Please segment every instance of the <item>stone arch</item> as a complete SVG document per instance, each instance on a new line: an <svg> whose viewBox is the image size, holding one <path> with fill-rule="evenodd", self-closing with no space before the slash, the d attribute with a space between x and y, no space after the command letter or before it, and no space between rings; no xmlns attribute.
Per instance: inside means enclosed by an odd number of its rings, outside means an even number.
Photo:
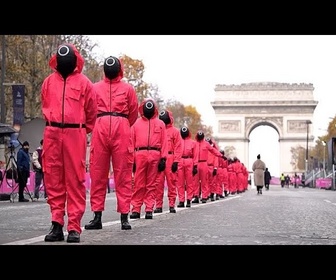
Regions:
<svg viewBox="0 0 336 280"><path fill-rule="evenodd" d="M246 127L245 136L248 140L250 137L251 132L257 128L257 127L265 125L270 127L273 128L278 134L280 139L281 137L282 131L282 127L279 126L275 121L270 119L266 121L266 119L260 118L256 118L251 121L250 125Z"/></svg>
<svg viewBox="0 0 336 280"><path fill-rule="evenodd" d="M302 172L305 170L293 170L291 163L291 148L298 146L304 147L313 145L314 137L312 134L313 128L313 115L318 102L314 100L313 92L314 88L312 84L298 83L293 84L272 82L267 82L263 83L250 83L238 85L216 85L215 90L215 99L211 104L215 112L217 126L214 127L214 136L217 142L220 147L233 146L239 154L237 156L243 161L246 166L249 166L249 137L251 132L257 127L261 125L267 125L275 129L279 135L280 169L287 173Z"/></svg>

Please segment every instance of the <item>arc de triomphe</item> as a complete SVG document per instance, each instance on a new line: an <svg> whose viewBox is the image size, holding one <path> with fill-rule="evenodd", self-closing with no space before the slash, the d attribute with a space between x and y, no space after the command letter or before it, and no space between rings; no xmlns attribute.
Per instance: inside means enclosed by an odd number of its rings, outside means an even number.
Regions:
<svg viewBox="0 0 336 280"><path fill-rule="evenodd" d="M264 83L246 83L239 85L216 85L215 90L215 99L211 104L215 112L217 126L214 127L214 136L220 146L226 150L230 147L235 149L230 149L231 156L237 156L246 166L250 167L249 158L249 137L251 132L260 125L266 125L271 127L276 130L279 136L279 148L280 170L286 173L301 172L305 170L294 170L291 164L292 158L291 148L299 146L306 148L307 142L310 147L314 143L313 128L313 115L318 102L314 100L313 93L314 89L313 85L304 83L296 84L269 82Z"/></svg>

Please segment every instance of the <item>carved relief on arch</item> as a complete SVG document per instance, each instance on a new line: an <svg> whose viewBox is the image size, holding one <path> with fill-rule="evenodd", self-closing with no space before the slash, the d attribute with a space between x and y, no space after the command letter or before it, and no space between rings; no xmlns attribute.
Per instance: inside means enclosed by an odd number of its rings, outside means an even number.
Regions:
<svg viewBox="0 0 336 280"><path fill-rule="evenodd" d="M220 121L219 122L219 133L232 132L237 132L237 133L241 132L241 122L238 120L222 120Z"/></svg>
<svg viewBox="0 0 336 280"><path fill-rule="evenodd" d="M307 124L305 120L288 120L287 123L287 132L290 133L301 133L306 132L307 128Z"/></svg>

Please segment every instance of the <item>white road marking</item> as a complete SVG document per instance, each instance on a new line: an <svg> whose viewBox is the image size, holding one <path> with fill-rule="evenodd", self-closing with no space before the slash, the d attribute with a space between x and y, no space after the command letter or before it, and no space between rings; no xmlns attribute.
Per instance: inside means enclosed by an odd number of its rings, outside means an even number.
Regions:
<svg viewBox="0 0 336 280"><path fill-rule="evenodd" d="M15 241L3 244L1 245L27 245L39 242L43 242L45 237L45 235L40 235L42 236L33 237L33 238ZM205 206L211 204L223 202L227 201L241 197L241 195L234 195L236 196L225 197L225 199L216 200L212 202L202 203L196 204L192 204L192 208L200 207ZM120 220L116 221L115 221L103 223L103 227L106 227L111 226L116 224L120 224ZM169 210L168 210L161 213L154 213L155 217L165 214L169 213ZM177 208L176 206L176 211L182 211L190 209L186 207L182 208ZM108 197L105 199L108 200L115 199L115 197L110 198ZM142 218L146 217L143 213ZM39 206L41 205L35 205L37 206L32 206L34 207ZM84 227L81 227L82 230L84 230ZM137 219L133 220L131 221L136 221ZM64 232L65 235L68 232Z"/></svg>

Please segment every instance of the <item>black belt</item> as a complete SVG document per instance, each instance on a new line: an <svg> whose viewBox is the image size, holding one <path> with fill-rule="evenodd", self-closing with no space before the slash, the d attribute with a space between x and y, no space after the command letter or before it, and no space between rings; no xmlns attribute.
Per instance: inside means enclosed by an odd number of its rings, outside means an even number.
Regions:
<svg viewBox="0 0 336 280"><path fill-rule="evenodd" d="M187 159L188 158L192 158L192 156L182 156L182 158Z"/></svg>
<svg viewBox="0 0 336 280"><path fill-rule="evenodd" d="M98 113L97 116L97 117L108 116L118 116L126 118L128 118L128 115L126 114L115 112L100 112L102 113Z"/></svg>
<svg viewBox="0 0 336 280"><path fill-rule="evenodd" d="M200 160L197 162L206 162L208 160Z"/></svg>
<svg viewBox="0 0 336 280"><path fill-rule="evenodd" d="M160 151L161 149L156 147L152 147L146 146L148 147L141 147L135 148L135 151L144 150L153 150Z"/></svg>
<svg viewBox="0 0 336 280"><path fill-rule="evenodd" d="M174 152L172 151L168 151L168 154L174 154Z"/></svg>
<svg viewBox="0 0 336 280"><path fill-rule="evenodd" d="M47 120L46 125L47 126L57 127L60 128L86 128L86 125L84 124L70 123L66 123L52 122L54 121L48 122Z"/></svg>

